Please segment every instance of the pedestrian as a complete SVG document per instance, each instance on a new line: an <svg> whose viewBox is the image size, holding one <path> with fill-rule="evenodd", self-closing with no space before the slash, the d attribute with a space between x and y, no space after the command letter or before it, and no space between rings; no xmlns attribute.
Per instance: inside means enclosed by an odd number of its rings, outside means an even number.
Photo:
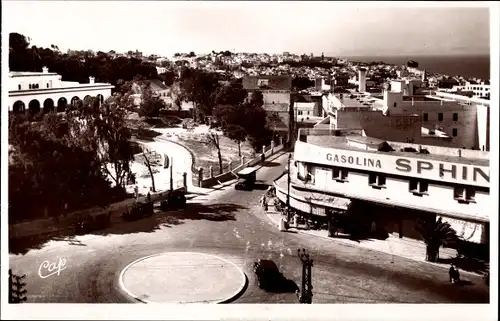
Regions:
<svg viewBox="0 0 500 321"><path fill-rule="evenodd" d="M264 209L266 213L268 210L268 206L267 201L264 201Z"/></svg>
<svg viewBox="0 0 500 321"><path fill-rule="evenodd" d="M449 279L450 283L456 283L456 282L459 278L459 274L457 269L455 268L453 264L451 264L449 270Z"/></svg>
<svg viewBox="0 0 500 321"><path fill-rule="evenodd" d="M148 192L147 197L147 201L150 202L151 200L151 196L150 192Z"/></svg>

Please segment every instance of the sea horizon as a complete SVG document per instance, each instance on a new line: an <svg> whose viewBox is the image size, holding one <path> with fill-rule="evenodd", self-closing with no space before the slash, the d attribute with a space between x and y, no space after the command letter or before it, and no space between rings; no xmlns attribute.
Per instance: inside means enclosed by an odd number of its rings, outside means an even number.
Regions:
<svg viewBox="0 0 500 321"><path fill-rule="evenodd" d="M410 60L416 61L419 65L418 69L426 69L427 72L432 73L442 74L450 76L462 76L468 78L479 78L483 80L490 80L490 54L474 54L466 55L462 54L448 55L441 55L435 54L433 55L392 55L378 56L374 55L370 56L344 56L343 58L350 60L364 62L381 61L388 64L399 65L405 64Z"/></svg>

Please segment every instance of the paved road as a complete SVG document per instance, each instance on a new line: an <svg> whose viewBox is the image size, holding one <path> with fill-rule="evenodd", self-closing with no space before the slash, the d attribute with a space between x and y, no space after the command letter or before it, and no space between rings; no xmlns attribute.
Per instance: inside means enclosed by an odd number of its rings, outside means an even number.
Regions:
<svg viewBox="0 0 500 321"><path fill-rule="evenodd" d="M141 143L148 147L152 151L154 151L162 156L174 157L173 164L173 179L174 188L183 186L183 173L187 173L187 181L189 185L192 181L191 161L191 156L187 150L181 146L162 137L158 137L156 141L151 142L141 141ZM143 173L145 173L149 176L141 177L141 172L136 172L137 182L139 189L139 193L145 195L151 186L151 181L148 170L145 166L135 164L135 167L133 164L133 170L137 170L137 168L141 168ZM154 174L155 182L155 186L157 190L166 190L170 188L170 170L158 166L159 172ZM129 192L133 193L134 186L129 186Z"/></svg>
<svg viewBox="0 0 500 321"><path fill-rule="evenodd" d="M488 302L489 291L479 277L465 275L472 285L455 286L448 283L446 270L439 267L357 247L351 247L325 239L299 234L279 232L269 221L258 205L259 198L265 190L237 191L230 186L205 196L201 195L190 203L186 211L159 213L153 218L112 227L99 235L89 235L77 238L77 242L53 241L40 250L33 250L22 256L10 256L10 267L18 274L24 273L28 275L28 298L30 302L95 303L132 302L118 287L118 277L122 269L131 262L141 257L167 251L193 251L214 254L230 260L243 268L249 279L248 288L234 303L297 303L295 293L268 293L259 289L251 270L253 261L259 258L271 258L279 265L286 277L300 284L301 265L296 253L297 248L307 248L314 259L313 276L313 303L384 303L393 302L416 303L443 303ZM259 170L257 179L268 184L281 173L287 157L283 156ZM39 266L45 261L55 262L59 258L66 259L66 268L57 274L44 279L38 276Z"/></svg>

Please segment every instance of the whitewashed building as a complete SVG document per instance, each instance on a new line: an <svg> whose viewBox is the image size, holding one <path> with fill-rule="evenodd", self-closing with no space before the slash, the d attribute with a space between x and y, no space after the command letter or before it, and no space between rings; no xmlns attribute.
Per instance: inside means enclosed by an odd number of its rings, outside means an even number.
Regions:
<svg viewBox="0 0 500 321"><path fill-rule="evenodd" d="M62 81L62 76L55 73L49 72L48 68L44 67L42 72L9 72L8 93L9 91L8 104L8 110L14 112L23 112L28 111L35 114L41 111L46 112L56 110L60 112L64 111L67 104L74 104L80 100L84 100L90 97L97 97L101 103L106 99L111 96L111 90L115 87L108 83L96 83L94 77L89 77L89 83L83 83Z"/></svg>
<svg viewBox="0 0 500 321"><path fill-rule="evenodd" d="M291 168L291 206L303 211L323 215L330 209L337 210L346 210L349 201L356 200L398 209L397 214L390 219L385 219L384 224L400 225L400 233L412 233L417 218L421 215L432 215L450 221L453 227L465 238L474 243L486 243L489 237L489 221L495 210L491 207L490 184L490 164L488 152L385 141L364 136L360 130L349 130L325 131L305 129L299 129L300 140L296 142ZM286 186L278 180L275 184L279 198L285 201ZM369 213L374 220L383 216L384 211ZM310 200L299 197L303 193L315 196Z"/></svg>

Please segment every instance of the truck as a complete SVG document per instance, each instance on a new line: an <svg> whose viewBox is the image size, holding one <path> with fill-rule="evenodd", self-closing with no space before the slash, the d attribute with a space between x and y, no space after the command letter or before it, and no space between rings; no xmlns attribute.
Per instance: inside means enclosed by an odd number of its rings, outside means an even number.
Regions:
<svg viewBox="0 0 500 321"><path fill-rule="evenodd" d="M234 188L237 190L252 190L255 184L256 180L256 174L257 168L253 167L248 167L244 169L237 173L238 179L238 181Z"/></svg>

